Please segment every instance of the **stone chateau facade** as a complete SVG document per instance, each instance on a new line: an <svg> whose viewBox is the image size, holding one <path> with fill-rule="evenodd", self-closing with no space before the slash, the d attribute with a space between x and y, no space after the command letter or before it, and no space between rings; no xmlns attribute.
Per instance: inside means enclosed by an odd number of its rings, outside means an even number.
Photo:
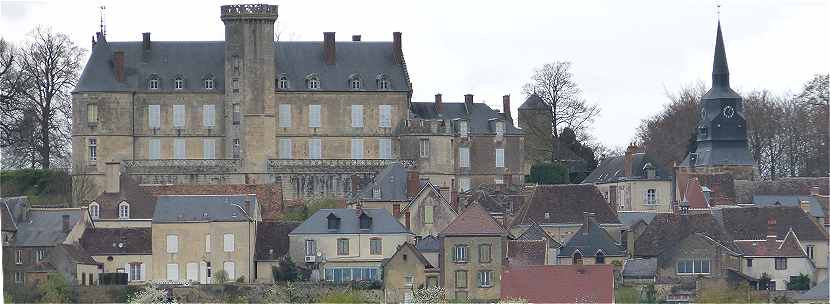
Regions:
<svg viewBox="0 0 830 304"><path fill-rule="evenodd" d="M325 32L323 41L312 42L274 41L274 24L278 17L277 5L222 5L220 18L225 25L225 41L152 41L149 33L144 33L141 41L109 42L101 32L94 38L90 58L73 93L73 170L76 179L91 180L97 187L95 194L115 189L110 184L122 173L133 177L143 184L280 184L288 200L333 195L351 199L383 166L399 161L411 170L423 170L422 178L436 178L432 182L446 188L464 190L480 183L521 182L523 177L522 132L514 127L507 109L504 114L481 103L474 104L472 95L467 96L464 103L412 103L412 88L402 50L401 32L394 32L392 41L369 42L356 35L349 41L335 41L335 32ZM453 110L442 114L442 108Z"/></svg>

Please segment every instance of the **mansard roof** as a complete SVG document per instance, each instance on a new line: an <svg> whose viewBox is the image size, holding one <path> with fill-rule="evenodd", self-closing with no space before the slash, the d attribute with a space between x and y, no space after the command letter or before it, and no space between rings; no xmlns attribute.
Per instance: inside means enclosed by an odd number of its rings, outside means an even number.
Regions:
<svg viewBox="0 0 830 304"><path fill-rule="evenodd" d="M296 228L290 232L291 235L302 234L357 234L361 233L368 234L412 234L406 228L385 209L377 208L364 208L360 209L344 208L336 209L320 209L312 215ZM361 230L359 224L359 215L365 214L372 218L371 225L368 230ZM338 230L329 230L327 218L332 215L340 219L340 224Z"/></svg>
<svg viewBox="0 0 830 304"><path fill-rule="evenodd" d="M412 102L411 107L414 118L427 119L445 119L449 120L460 119L468 120L468 129L470 134L495 134L495 126L492 122L493 118L505 121L505 134L513 135L518 134L523 134L522 130L513 126L512 121L506 118L504 114L481 102L474 102L469 109L466 103L461 102L455 103L445 102L441 104L442 111L439 113L434 102Z"/></svg>

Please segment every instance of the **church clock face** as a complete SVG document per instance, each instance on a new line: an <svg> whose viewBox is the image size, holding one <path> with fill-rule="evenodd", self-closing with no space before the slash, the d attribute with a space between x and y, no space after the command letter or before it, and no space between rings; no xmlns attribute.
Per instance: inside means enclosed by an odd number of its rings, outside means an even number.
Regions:
<svg viewBox="0 0 830 304"><path fill-rule="evenodd" d="M731 106L725 106L723 109L723 115L727 118L731 118L733 117L735 113L735 109Z"/></svg>

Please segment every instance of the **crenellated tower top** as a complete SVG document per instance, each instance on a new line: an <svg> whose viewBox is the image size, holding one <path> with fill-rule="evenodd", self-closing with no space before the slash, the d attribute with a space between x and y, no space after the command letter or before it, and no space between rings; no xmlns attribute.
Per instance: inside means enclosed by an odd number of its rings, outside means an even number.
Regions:
<svg viewBox="0 0 830 304"><path fill-rule="evenodd" d="M246 19L255 19L276 20L278 16L278 5L258 4L238 4L236 5L225 5L221 6L221 20Z"/></svg>

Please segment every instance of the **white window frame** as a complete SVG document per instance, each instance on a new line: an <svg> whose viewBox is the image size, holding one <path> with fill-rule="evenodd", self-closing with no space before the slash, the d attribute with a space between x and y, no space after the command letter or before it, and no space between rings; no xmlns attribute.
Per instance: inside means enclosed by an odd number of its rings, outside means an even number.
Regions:
<svg viewBox="0 0 830 304"><path fill-rule="evenodd" d="M35 251L36 257L36 261L39 262L47 258L47 254L46 249L36 249Z"/></svg>
<svg viewBox="0 0 830 304"><path fill-rule="evenodd" d="M504 135L505 127L505 123L501 121L497 121L495 124L495 132L497 137L501 137Z"/></svg>
<svg viewBox="0 0 830 304"><path fill-rule="evenodd" d="M454 251L453 261L457 263L461 263L468 262L469 260L468 247L470 246L464 245L459 245L455 246Z"/></svg>
<svg viewBox="0 0 830 304"><path fill-rule="evenodd" d="M158 90L159 88L159 80L158 78L154 78L149 80L149 84L148 85L149 89L154 90Z"/></svg>
<svg viewBox="0 0 830 304"><path fill-rule="evenodd" d="M505 166L505 158L504 160L505 154L505 149L503 148L498 148L496 149L495 150L495 167L498 168L504 168Z"/></svg>
<svg viewBox="0 0 830 304"><path fill-rule="evenodd" d="M19 265L23 264L23 250L21 249L17 249L15 255L15 264Z"/></svg>
<svg viewBox="0 0 830 304"><path fill-rule="evenodd" d="M279 141L279 158L282 159L293 159L292 142L291 138L280 138Z"/></svg>
<svg viewBox="0 0 830 304"><path fill-rule="evenodd" d="M361 89L361 82L359 78L357 77L352 77L349 82L350 88L353 90L357 90Z"/></svg>
<svg viewBox="0 0 830 304"><path fill-rule="evenodd" d="M225 261L223 264L223 268L228 276L229 281L230 280L235 280L236 278L235 267L235 263L232 261Z"/></svg>
<svg viewBox="0 0 830 304"><path fill-rule="evenodd" d="M211 251L211 234L206 234L205 237L205 251L206 253L210 253Z"/></svg>
<svg viewBox="0 0 830 304"><path fill-rule="evenodd" d="M123 201L119 203L118 208L118 218L121 219L129 219L130 217L130 204L125 201Z"/></svg>
<svg viewBox="0 0 830 304"><path fill-rule="evenodd" d="M88 138L88 160L91 161L96 161L97 159L97 138Z"/></svg>
<svg viewBox="0 0 830 304"><path fill-rule="evenodd" d="M308 256L316 256L316 241L311 239L306 239L305 242L305 255Z"/></svg>
<svg viewBox="0 0 830 304"><path fill-rule="evenodd" d="M203 139L203 159L216 159L216 140L211 138L206 138L208 139Z"/></svg>
<svg viewBox="0 0 830 304"><path fill-rule="evenodd" d="M322 140L319 138L310 138L308 144L308 158L311 159L321 159L322 157Z"/></svg>
<svg viewBox="0 0 830 304"><path fill-rule="evenodd" d="M170 281L178 281L179 279L179 265L175 263L168 263L166 266L166 279Z"/></svg>
<svg viewBox="0 0 830 304"><path fill-rule="evenodd" d="M24 283L24 277L25 277L23 272L19 271L15 272L15 283L22 284L20 283Z"/></svg>
<svg viewBox="0 0 830 304"><path fill-rule="evenodd" d="M467 138L468 136L468 122L464 120L460 120L458 125L459 127L459 136L463 138Z"/></svg>
<svg viewBox="0 0 830 304"><path fill-rule="evenodd" d="M459 191L461 192L465 192L471 189L471 179L468 177L460 177L459 180Z"/></svg>
<svg viewBox="0 0 830 304"><path fill-rule="evenodd" d="M289 83L288 78L284 75L283 75L278 78L278 88L281 89L288 89L289 87Z"/></svg>
<svg viewBox="0 0 830 304"><path fill-rule="evenodd" d="M391 128L392 126L391 122L392 110L392 106L390 105L380 105L379 108L379 115L378 119L379 119L378 123L379 127L384 128Z"/></svg>
<svg viewBox="0 0 830 304"><path fill-rule="evenodd" d="M435 206L425 206L424 209L424 224L433 224L434 222L434 216Z"/></svg>
<svg viewBox="0 0 830 304"><path fill-rule="evenodd" d="M128 266L127 271L129 279L129 281L143 281L143 276L144 278L143 272L144 264L142 263L129 263Z"/></svg>
<svg viewBox="0 0 830 304"><path fill-rule="evenodd" d="M214 80L212 79L205 79L204 82L204 89L211 90L215 89L214 88Z"/></svg>
<svg viewBox="0 0 830 304"><path fill-rule="evenodd" d="M150 104L152 105L148 105L148 125L150 129L159 129L160 127L160 105L156 104Z"/></svg>
<svg viewBox="0 0 830 304"><path fill-rule="evenodd" d="M98 111L97 104L95 103L90 103L88 104L87 105L87 122L90 123L97 123L98 121Z"/></svg>
<svg viewBox="0 0 830 304"><path fill-rule="evenodd" d="M173 157L175 159L185 159L187 158L186 147L186 139L184 138L174 138Z"/></svg>
<svg viewBox="0 0 830 304"><path fill-rule="evenodd" d="M364 139L360 138L352 138L351 141L351 158L354 159L364 159Z"/></svg>
<svg viewBox="0 0 830 304"><path fill-rule="evenodd" d="M392 159L392 139L390 138L378 138L378 154L380 159Z"/></svg>
<svg viewBox="0 0 830 304"><path fill-rule="evenodd" d="M422 158L428 158L430 154L430 142L428 138L423 138L419 140L419 156Z"/></svg>
<svg viewBox="0 0 830 304"><path fill-rule="evenodd" d="M88 207L91 219L99 219L100 217L100 205L96 202L91 202Z"/></svg>
<svg viewBox="0 0 830 304"><path fill-rule="evenodd" d="M191 262L186 264L186 280L195 282L199 281L199 264L197 263Z"/></svg>
<svg viewBox="0 0 830 304"><path fill-rule="evenodd" d="M810 260L815 260L814 255L815 246L813 245L806 245L805 247L807 255Z"/></svg>
<svg viewBox="0 0 830 304"><path fill-rule="evenodd" d="M378 89L382 90L386 90L390 89L390 84L389 80L385 77L380 77L378 80L377 87L378 85Z"/></svg>
<svg viewBox="0 0 830 304"><path fill-rule="evenodd" d="M181 78L176 78L174 81L174 88L177 90L182 90L184 86L184 80Z"/></svg>
<svg viewBox="0 0 830 304"><path fill-rule="evenodd" d="M148 144L148 159L160 159L161 157L161 140L158 138L150 138Z"/></svg>
<svg viewBox="0 0 830 304"><path fill-rule="evenodd" d="M382 238L377 237L373 237L371 238L370 239L370 255L383 255L383 242ZM374 244L377 244L377 248L375 248Z"/></svg>
<svg viewBox="0 0 830 304"><path fill-rule="evenodd" d="M186 127L186 112L185 105L181 104L175 104L177 105L173 105L173 127L177 129L182 129Z"/></svg>
<svg viewBox="0 0 830 304"><path fill-rule="evenodd" d="M363 121L363 105L352 105L351 108L351 127L356 128L361 128L364 126Z"/></svg>
<svg viewBox="0 0 830 304"><path fill-rule="evenodd" d="M647 190L645 194L645 204L651 206L656 205L657 203L657 196L656 189L652 188Z"/></svg>
<svg viewBox="0 0 830 304"><path fill-rule="evenodd" d="M320 128L321 126L321 113L322 115L321 105L317 104L318 105L309 105L308 108L309 112L309 116L308 127L311 128Z"/></svg>
<svg viewBox="0 0 830 304"><path fill-rule="evenodd" d="M470 151L469 147L459 147L459 167L464 168L469 168L470 166Z"/></svg>
<svg viewBox="0 0 830 304"><path fill-rule="evenodd" d="M223 235L223 251L226 252L234 252L235 250L235 238L234 234L228 233L224 234Z"/></svg>
<svg viewBox="0 0 830 304"><path fill-rule="evenodd" d="M483 270L478 272L479 282L479 287L485 288L490 287L492 287L492 271L488 270Z"/></svg>
<svg viewBox="0 0 830 304"><path fill-rule="evenodd" d="M211 104L207 104L203 105L203 112L202 110L203 118L203 126L206 128L213 128L216 126L215 119L215 105Z"/></svg>
<svg viewBox="0 0 830 304"><path fill-rule="evenodd" d="M169 253L178 253L178 235L173 234L169 234L167 235L166 236L166 252Z"/></svg>
<svg viewBox="0 0 830 304"><path fill-rule="evenodd" d="M292 123L291 121L292 117L291 112L291 105L289 104L279 104L278 108L279 112L278 116L279 120L279 127L282 128L291 128Z"/></svg>
<svg viewBox="0 0 830 304"><path fill-rule="evenodd" d="M316 90L320 89L320 82L319 78L315 77L311 77L307 79L307 89Z"/></svg>

